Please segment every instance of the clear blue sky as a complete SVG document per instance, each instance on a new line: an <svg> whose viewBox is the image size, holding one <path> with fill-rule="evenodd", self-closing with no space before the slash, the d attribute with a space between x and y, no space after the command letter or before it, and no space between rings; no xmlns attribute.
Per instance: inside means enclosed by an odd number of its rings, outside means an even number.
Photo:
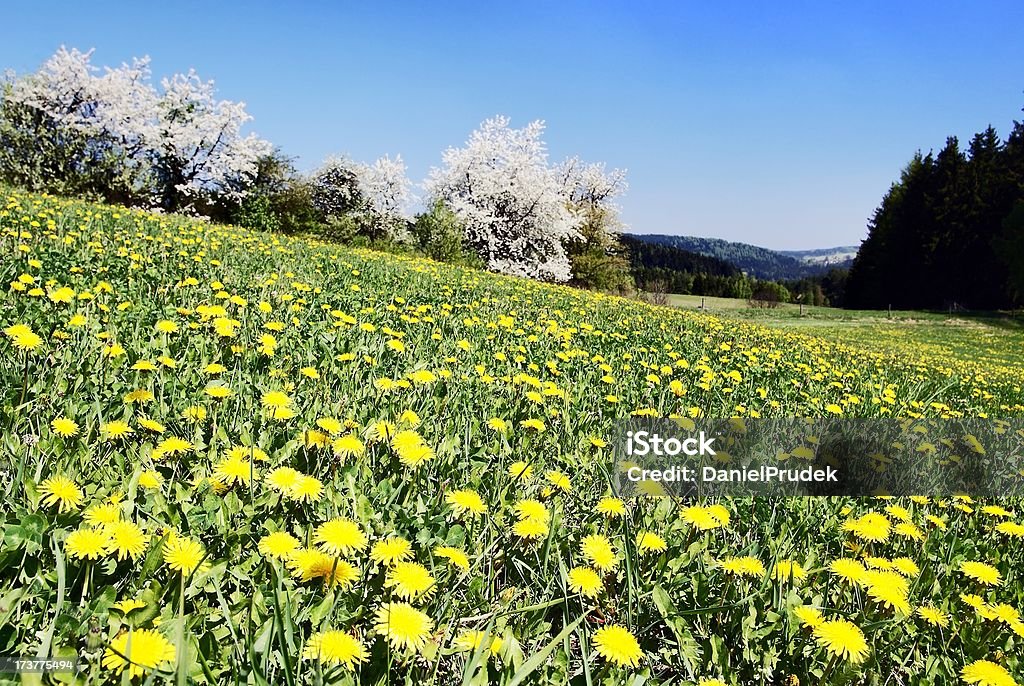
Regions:
<svg viewBox="0 0 1024 686"><path fill-rule="evenodd" d="M1024 2L893 1L734 2L433 2L384 3L314 2L50 2L11 0L4 3L0 67L30 72L60 45L95 50L94 62L111 65L149 54L156 77L191 68L216 81L223 98L245 100L255 118L250 128L298 158L300 169L312 169L329 153L347 153L360 161L400 152L417 181L439 162L442 149L461 144L480 121L497 113L508 114L516 125L544 118L552 159L573 155L628 169L631 188L623 202L624 218L634 231L713 236L783 249L855 244L864 236L866 220L915 149L939 149L949 134L967 138L990 123L1005 137L1024 104Z"/></svg>

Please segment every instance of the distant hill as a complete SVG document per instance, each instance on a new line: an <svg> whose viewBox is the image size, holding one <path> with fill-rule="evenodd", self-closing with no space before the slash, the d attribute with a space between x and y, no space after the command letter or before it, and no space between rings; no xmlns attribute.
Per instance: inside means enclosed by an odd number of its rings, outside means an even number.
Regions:
<svg viewBox="0 0 1024 686"><path fill-rule="evenodd" d="M692 273L701 273L720 276L739 276L740 270L728 261L671 245L647 240L646 237L627 234L621 234L619 243L628 248L633 265L649 268L661 268Z"/></svg>
<svg viewBox="0 0 1024 686"><path fill-rule="evenodd" d="M852 263L858 251L859 246L838 246L840 247L810 250L790 251L777 251L781 254L797 259L806 264L815 265L831 268L835 267L848 268Z"/></svg>
<svg viewBox="0 0 1024 686"><path fill-rule="evenodd" d="M634 238L648 243L669 246L729 263L748 275L761 279L776 280L794 280L821 274L833 267L844 266L838 256L850 251L856 254L856 248L846 247L804 251L790 251L786 253L744 243L726 241L722 239L687 236L675 236L656 234L632 234Z"/></svg>
<svg viewBox="0 0 1024 686"><path fill-rule="evenodd" d="M622 234L619 242L628 250L631 273L637 286L643 289L660 288L672 293L686 294L693 293L701 294L730 295L736 281L742 279L740 270L729 262L670 245L647 241L631 234Z"/></svg>

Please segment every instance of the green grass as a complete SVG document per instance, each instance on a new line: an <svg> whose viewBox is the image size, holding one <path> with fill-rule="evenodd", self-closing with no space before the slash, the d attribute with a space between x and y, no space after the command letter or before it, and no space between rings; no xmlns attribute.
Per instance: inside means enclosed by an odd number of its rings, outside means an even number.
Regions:
<svg viewBox="0 0 1024 686"><path fill-rule="evenodd" d="M699 308L704 300L704 309L724 317L754 322L773 328L807 334L845 345L896 354L911 347L937 359L980 362L1000 366L1024 368L1024 314L1003 312L957 313L910 310L847 310L838 308L805 306L802 311L797 304L787 303L774 308L751 308L746 299L718 298L689 295L670 295L670 305L686 309Z"/></svg>
<svg viewBox="0 0 1024 686"><path fill-rule="evenodd" d="M831 320L844 343L782 325L792 311L687 311L390 254L42 196L0 193L0 303L0 573L0 652L22 655L86 654L83 683L292 685L353 684L668 684L686 686L714 677L731 686L801 682L805 684L954 684L965 665L988 658L1020 672L1024 623L986 619L962 600L1024 610L1024 530L1006 510L937 497L919 499L722 497L693 502L664 498L611 499L611 445L632 416L913 418L1023 417L1020 370L977 361L939 361L909 338L888 354L849 342L882 328ZM821 620L864 640L853 659L837 659L807 625ZM337 630L361 650L350 665L318 653L316 636ZM123 658L130 632L157 647L143 676L131 677ZM941 632L914 614L920 605L937 609L951 624ZM413 607L403 637L388 617L403 598ZM927 423L907 424L908 443L925 449ZM385 555L394 537L405 538L409 566ZM982 587L964 569L999 575L1000 583ZM843 581L831 567L838 561L863 575ZM999 505L1021 512L1024 502L1005 495Z"/></svg>

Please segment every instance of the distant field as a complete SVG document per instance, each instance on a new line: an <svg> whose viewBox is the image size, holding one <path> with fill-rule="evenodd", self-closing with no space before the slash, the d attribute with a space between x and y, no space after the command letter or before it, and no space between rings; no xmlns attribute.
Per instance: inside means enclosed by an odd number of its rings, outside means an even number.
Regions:
<svg viewBox="0 0 1024 686"><path fill-rule="evenodd" d="M799 305L785 304L773 309L750 308L746 299L717 298L688 295L670 295L670 305L686 309L699 309L703 301L705 309L727 317L755 321L769 327L801 332L839 343L880 351L898 353L912 347L920 353L939 360L948 359L1024 368L1024 317L1020 314L992 313L977 314L910 311L847 310L824 307L805 307L801 316Z"/></svg>
<svg viewBox="0 0 1024 686"><path fill-rule="evenodd" d="M710 297L691 295L680 295L672 294L668 296L670 305L682 308L701 308L702 302L708 311L751 309L745 299ZM797 305L786 304L780 306L779 310L800 310Z"/></svg>

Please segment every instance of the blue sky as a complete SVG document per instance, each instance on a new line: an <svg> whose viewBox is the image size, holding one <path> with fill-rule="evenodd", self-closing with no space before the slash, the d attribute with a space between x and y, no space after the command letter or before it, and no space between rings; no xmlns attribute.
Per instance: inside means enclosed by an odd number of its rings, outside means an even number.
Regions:
<svg viewBox="0 0 1024 686"><path fill-rule="evenodd" d="M435 2L381 3L315 2L118 3L10 1L4 3L0 67L30 72L60 45L95 50L94 63L113 65L148 54L156 77L191 68L216 81L222 98L245 100L255 119L250 128L298 158L300 169L313 169L327 154L344 153L367 162L383 154L402 154L415 181L423 178L447 146L460 145L481 120L498 113L510 115L514 126L544 118L552 159L573 155L629 169L630 190L621 205L632 231L713 236L787 250L857 243L865 236L867 219L914 150L940 149L947 135L969 136L991 123L1005 137L1024 104L1024 2L669 2Z"/></svg>

